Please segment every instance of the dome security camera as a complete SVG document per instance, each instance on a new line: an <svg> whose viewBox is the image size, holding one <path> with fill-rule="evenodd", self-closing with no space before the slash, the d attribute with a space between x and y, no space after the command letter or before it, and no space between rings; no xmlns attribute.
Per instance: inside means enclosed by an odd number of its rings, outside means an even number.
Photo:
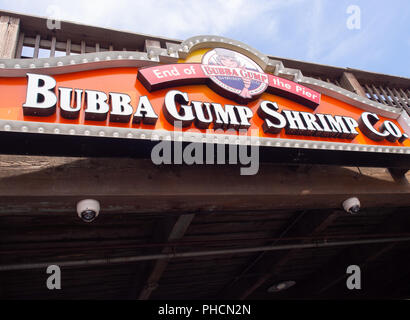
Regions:
<svg viewBox="0 0 410 320"><path fill-rule="evenodd" d="M353 214L357 214L360 210L360 206L361 207L359 199L357 197L353 197L345 200L342 205L344 209L347 213Z"/></svg>
<svg viewBox="0 0 410 320"><path fill-rule="evenodd" d="M91 199L87 199L81 201L77 203L77 213L78 215L83 221L88 223L93 221L98 217L100 210L100 205L98 201Z"/></svg>

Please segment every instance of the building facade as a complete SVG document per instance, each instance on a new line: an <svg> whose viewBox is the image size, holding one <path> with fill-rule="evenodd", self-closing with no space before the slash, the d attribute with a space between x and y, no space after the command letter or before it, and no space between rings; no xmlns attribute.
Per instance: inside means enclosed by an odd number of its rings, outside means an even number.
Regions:
<svg viewBox="0 0 410 320"><path fill-rule="evenodd" d="M100 28L61 21L57 25L43 18L2 11L0 15L0 180L0 297L7 299L35 298L48 299L241 299L409 297L408 251L410 238L410 186L408 182L410 158L410 79L353 69L320 65L267 55L241 42L218 36L197 36L183 41ZM48 266L59 266L61 287L50 291ZM349 271L350 266L361 269L362 285L358 288L349 288ZM95 204L77 205L87 199L96 200Z"/></svg>

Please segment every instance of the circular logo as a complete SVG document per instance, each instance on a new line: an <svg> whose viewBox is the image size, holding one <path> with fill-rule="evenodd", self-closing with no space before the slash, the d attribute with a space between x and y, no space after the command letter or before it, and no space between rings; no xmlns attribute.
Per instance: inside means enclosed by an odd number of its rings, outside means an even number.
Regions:
<svg viewBox="0 0 410 320"><path fill-rule="evenodd" d="M264 92L268 85L268 77L263 71L261 67L249 58L239 53L229 50L221 48L217 48L207 52L202 59L202 68L212 81L222 88L232 93L234 93L245 99L251 99L255 96Z"/></svg>

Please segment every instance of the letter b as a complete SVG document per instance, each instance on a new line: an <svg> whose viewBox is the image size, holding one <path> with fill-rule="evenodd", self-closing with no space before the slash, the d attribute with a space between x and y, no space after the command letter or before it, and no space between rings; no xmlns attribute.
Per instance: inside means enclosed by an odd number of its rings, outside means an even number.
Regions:
<svg viewBox="0 0 410 320"><path fill-rule="evenodd" d="M48 116L54 113L55 111L57 101L57 97L54 91L56 86L56 82L55 79L49 76L27 73L28 84L27 85L27 92L26 101L23 105L23 112L25 116Z"/></svg>

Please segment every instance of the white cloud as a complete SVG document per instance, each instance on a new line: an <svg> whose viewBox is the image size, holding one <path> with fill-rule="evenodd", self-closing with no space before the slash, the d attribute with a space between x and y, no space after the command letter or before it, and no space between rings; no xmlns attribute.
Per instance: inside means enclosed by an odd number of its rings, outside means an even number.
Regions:
<svg viewBox="0 0 410 320"><path fill-rule="evenodd" d="M0 8L34 15L47 16L47 7L58 6L62 19L85 24L184 40L194 35L209 34L225 36L241 41L267 54L326 64L367 68L380 63L389 52L393 52L397 44L387 36L389 45L381 45L380 32L387 27L394 36L394 26L400 22L402 26L398 33L404 32L410 12L404 9L395 13L392 8L389 15L385 16L385 10L376 10L370 4L362 8L363 18L361 30L347 31L346 26L346 9L350 2L346 0L340 2L317 0L207 0L160 0L154 1L144 0L63 0L20 0L16 1L0 0ZM406 48L410 43L408 38L403 38L401 46ZM372 54L367 56L362 52L368 52L371 47Z"/></svg>
<svg viewBox="0 0 410 320"><path fill-rule="evenodd" d="M244 25L248 26L253 24L255 29L266 29L263 24L268 26L267 30L272 33L277 31L276 24L276 18L270 15L271 10L288 5L293 1L284 4L277 0L265 1L228 0L188 1L178 0L168 1L162 0L152 1L122 0L107 0L93 1L89 0L53 1L39 0L35 2L28 0L22 0L14 3L7 3L7 7L17 11L47 16L47 8L51 5L60 9L62 19L90 25L118 28L131 31L171 37L183 39L193 35L206 34L224 35L238 30ZM254 30L244 30L252 34Z"/></svg>
<svg viewBox="0 0 410 320"><path fill-rule="evenodd" d="M312 5L306 17L310 22L310 31L309 35L307 39L307 49L306 56L308 60L316 59L321 52L323 48L319 45L319 41L318 41L323 34L323 29L321 28L322 24L323 16L323 4L321 0L315 0Z"/></svg>

